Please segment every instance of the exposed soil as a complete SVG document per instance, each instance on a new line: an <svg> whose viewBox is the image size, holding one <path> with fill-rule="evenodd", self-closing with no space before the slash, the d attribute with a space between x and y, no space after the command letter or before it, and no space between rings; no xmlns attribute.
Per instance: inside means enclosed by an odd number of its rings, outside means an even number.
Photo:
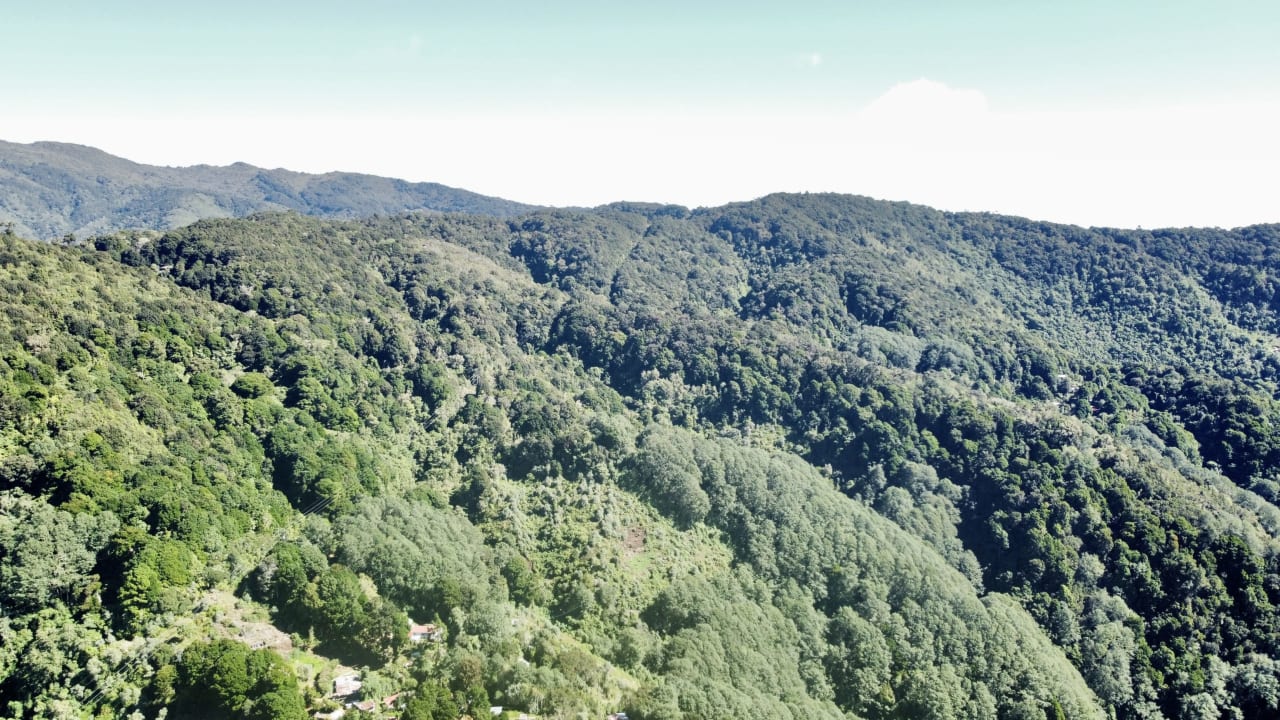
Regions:
<svg viewBox="0 0 1280 720"><path fill-rule="evenodd" d="M629 555L636 555L643 551L647 535L647 530L642 527L632 527L627 529L623 542L623 547Z"/></svg>

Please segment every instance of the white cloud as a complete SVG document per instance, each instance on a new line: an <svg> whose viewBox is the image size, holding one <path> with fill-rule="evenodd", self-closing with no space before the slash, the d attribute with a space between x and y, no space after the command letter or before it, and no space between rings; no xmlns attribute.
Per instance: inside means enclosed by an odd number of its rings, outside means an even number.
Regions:
<svg viewBox="0 0 1280 720"><path fill-rule="evenodd" d="M936 81L922 78L896 85L870 103L861 113L862 117L869 119L895 121L923 119L940 120L945 116L968 119L988 114L987 98L980 91L969 89L955 89Z"/></svg>
<svg viewBox="0 0 1280 720"><path fill-rule="evenodd" d="M792 67L803 69L808 69L817 68L822 65L824 60L822 54L816 50L811 52L797 53L788 57L788 61Z"/></svg>
<svg viewBox="0 0 1280 720"><path fill-rule="evenodd" d="M1280 106L1189 106L1127 111L1057 112L1013 112L992 110L982 92L953 88L927 79L896 85L851 119L844 149L864 159L861 181L876 194L954 209L989 210L1073 223L1122 226L1231 225L1280 221L1280 206L1272 200L1280 186L1267 169L1280 162L1280 142L1270 129L1280 122Z"/></svg>

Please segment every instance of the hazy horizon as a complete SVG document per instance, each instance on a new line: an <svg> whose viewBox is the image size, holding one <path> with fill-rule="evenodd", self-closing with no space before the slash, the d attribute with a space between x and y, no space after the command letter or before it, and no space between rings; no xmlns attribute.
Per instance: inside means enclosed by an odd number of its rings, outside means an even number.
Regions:
<svg viewBox="0 0 1280 720"><path fill-rule="evenodd" d="M109 8L73 1L57 8L25 6L8 10L12 38L0 50L0 60L24 72L4 75L0 138L17 142L48 140L84 144L142 163L177 166L242 162L305 172L348 171L434 182L536 205L589 206L625 200L704 206L793 191L852 193L955 210L989 211L1099 227L1233 226L1280 221L1273 167L1280 162L1280 49L1272 40L1280 26L1280 8L1264 3L1152 3L1009 6L997 2L875 4L859 7L823 2L625 6L567 2L531 7L505 1L464 7L386 2L364 5L357 14L336 3L225 4L189 9L142 1Z"/></svg>

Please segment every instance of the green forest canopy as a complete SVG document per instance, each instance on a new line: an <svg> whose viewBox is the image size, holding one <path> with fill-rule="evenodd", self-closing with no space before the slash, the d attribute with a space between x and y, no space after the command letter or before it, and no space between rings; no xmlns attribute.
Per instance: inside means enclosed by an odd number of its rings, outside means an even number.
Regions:
<svg viewBox="0 0 1280 720"><path fill-rule="evenodd" d="M1258 717L1280 712L1276 351L1278 227L1145 232L1091 230L839 196L782 196L708 210L631 204L498 219L464 215L403 216L336 222L279 214L203 222L166 233L124 233L64 247L0 238L0 711L10 717L155 716L161 710L291 718L333 706L331 680L341 668L357 668L376 713L451 718L491 704L553 718L627 711L632 718ZM438 624L445 639L421 645L408 640L409 621ZM254 648L245 627L271 628L288 642Z"/></svg>

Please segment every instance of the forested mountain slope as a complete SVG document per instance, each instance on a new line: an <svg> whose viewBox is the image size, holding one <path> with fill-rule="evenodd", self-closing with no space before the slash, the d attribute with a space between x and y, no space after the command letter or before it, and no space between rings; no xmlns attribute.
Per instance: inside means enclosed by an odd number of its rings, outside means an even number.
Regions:
<svg viewBox="0 0 1280 720"><path fill-rule="evenodd" d="M365 699L401 696L374 714L450 719L490 704L549 717L599 716L621 708L635 718L1258 717L1280 712L1280 562L1278 555L1275 248L1280 230L1129 232L1089 230L844 196L779 196L713 209L623 204L586 211L544 211L507 219L452 214L333 222L280 213L204 222L169 232L108 235L74 248L4 238L0 251L4 332L0 334L0 576L0 692L15 717L180 713L285 718L332 706L324 697L338 664L364 668ZM293 635L287 646L236 642L251 619ZM440 624L445 639L425 646L407 640L408 620Z"/></svg>
<svg viewBox="0 0 1280 720"><path fill-rule="evenodd" d="M80 238L125 229L165 229L178 227L202 218L243 216L264 210L291 210L310 215L346 218L417 211L462 212L507 216L529 211L530 206L432 183L419 183L354 173L305 174L279 169L263 169L240 162L230 166L157 167L135 163L87 146L49 142L21 144L0 141L0 222L12 223L19 234L39 239L55 239L71 233Z"/></svg>

